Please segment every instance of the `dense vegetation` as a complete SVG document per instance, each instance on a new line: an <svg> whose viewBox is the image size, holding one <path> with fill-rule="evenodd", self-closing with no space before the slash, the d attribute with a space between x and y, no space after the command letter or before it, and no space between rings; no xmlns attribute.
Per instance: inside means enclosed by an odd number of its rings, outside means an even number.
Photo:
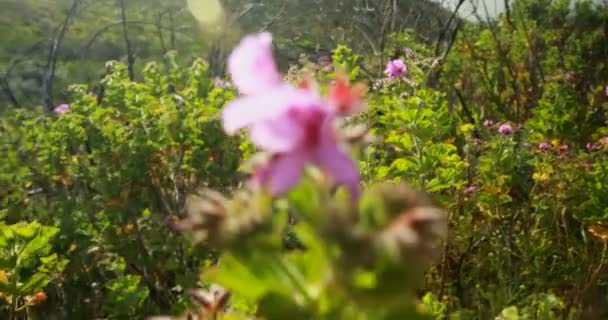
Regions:
<svg viewBox="0 0 608 320"><path fill-rule="evenodd" d="M209 18L192 1L121 0L117 1L56 0L1 1L0 78L0 319L139 319L159 315L211 319L608 319L608 30L608 8L605 3L534 0L505 1L508 10L495 18L475 12L475 21L460 18L461 0L452 11L430 1L370 0L221 1L222 15ZM276 80L259 32L271 32L274 56L286 82L300 89L265 84ZM297 108L268 123L258 119L286 104ZM297 180L301 158L313 165ZM248 54L233 53L233 67L227 62L233 49L246 47ZM233 110L240 103L254 111ZM247 122L251 130L235 132Z"/></svg>

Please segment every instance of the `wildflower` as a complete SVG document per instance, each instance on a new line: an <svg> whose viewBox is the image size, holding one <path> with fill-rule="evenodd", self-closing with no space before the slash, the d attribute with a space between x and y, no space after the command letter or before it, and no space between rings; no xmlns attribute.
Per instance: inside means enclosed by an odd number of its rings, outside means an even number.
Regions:
<svg viewBox="0 0 608 320"><path fill-rule="evenodd" d="M586 149L590 152L598 150L599 146L593 143L587 143L586 145Z"/></svg>
<svg viewBox="0 0 608 320"><path fill-rule="evenodd" d="M493 120L487 119L485 121L484 119L483 126L487 128L491 128L494 124Z"/></svg>
<svg viewBox="0 0 608 320"><path fill-rule="evenodd" d="M551 149L551 144L549 142L545 141L545 142L540 143L538 147L538 149L542 151L546 151L550 149Z"/></svg>
<svg viewBox="0 0 608 320"><path fill-rule="evenodd" d="M359 175L357 165L340 147L332 125L336 115L331 105L321 98L314 90L297 88L282 82L273 59L271 48L271 34L264 33L259 35L245 37L230 56L228 66L235 85L244 95L228 105L223 112L224 129L230 135L243 128L250 128L250 134L253 144L273 154L271 158L264 166L257 169L254 175L254 182L268 188L272 195L284 194L297 185L306 165L313 164L321 168L336 182L346 185L350 189L353 199L359 196Z"/></svg>
<svg viewBox="0 0 608 320"><path fill-rule="evenodd" d="M608 98L608 84L605 89L605 94Z"/></svg>
<svg viewBox="0 0 608 320"><path fill-rule="evenodd" d="M59 105L54 108L54 112L58 114L63 114L68 112L72 109L71 108L68 104L63 104Z"/></svg>
<svg viewBox="0 0 608 320"><path fill-rule="evenodd" d="M226 89L230 87L231 86L230 82L224 80L220 78L215 78L214 81L214 87L217 88Z"/></svg>
<svg viewBox="0 0 608 320"><path fill-rule="evenodd" d="M384 72L388 77L392 79L405 77L406 75L407 68L403 60L399 59L397 59L389 61Z"/></svg>
<svg viewBox="0 0 608 320"><path fill-rule="evenodd" d="M600 138L600 143L604 145L608 146L608 136L605 137L601 139Z"/></svg>
<svg viewBox="0 0 608 320"><path fill-rule="evenodd" d="M477 187L475 186L470 186L466 188L465 188L463 192L464 192L465 195L469 195L475 193L477 191Z"/></svg>
<svg viewBox="0 0 608 320"><path fill-rule="evenodd" d="M513 129L511 125L509 124L501 124L498 130L502 135L509 135L513 133Z"/></svg>
<svg viewBox="0 0 608 320"><path fill-rule="evenodd" d="M563 152L567 152L569 150L569 146L566 144L562 145L559 148L560 151Z"/></svg>

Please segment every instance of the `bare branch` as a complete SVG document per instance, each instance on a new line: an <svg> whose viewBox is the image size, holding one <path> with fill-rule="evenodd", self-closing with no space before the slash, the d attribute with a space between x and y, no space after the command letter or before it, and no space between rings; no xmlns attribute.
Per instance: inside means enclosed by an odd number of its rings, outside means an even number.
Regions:
<svg viewBox="0 0 608 320"><path fill-rule="evenodd" d="M128 33L128 27L126 13L126 7L125 0L119 0L121 15L123 38L124 39L127 53L127 66L128 70L129 78L132 82L134 79L134 62L135 58L133 54L131 44Z"/></svg>
<svg viewBox="0 0 608 320"><path fill-rule="evenodd" d="M68 29L69 25L76 14L80 1L78 0L74 0L68 13L51 43L51 47L49 51L45 75L44 75L41 88L42 103L46 110L50 112L53 108L52 89L53 81L54 79L58 52L59 48Z"/></svg>

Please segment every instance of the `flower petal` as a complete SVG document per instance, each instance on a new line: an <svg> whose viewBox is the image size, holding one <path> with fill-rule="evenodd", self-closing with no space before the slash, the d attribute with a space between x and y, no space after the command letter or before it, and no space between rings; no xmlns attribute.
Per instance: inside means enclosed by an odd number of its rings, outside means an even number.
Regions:
<svg viewBox="0 0 608 320"><path fill-rule="evenodd" d="M350 191L352 199L357 199L360 194L359 180L360 180L358 167L353 160L346 153L342 151L333 137L327 132L323 137L318 150L317 159L318 164L336 183L345 185Z"/></svg>
<svg viewBox="0 0 608 320"><path fill-rule="evenodd" d="M268 187L271 194L275 196L284 194L299 184L302 174L306 164L310 159L310 155L302 150L297 150L292 152L275 155L273 159L270 160L266 167L262 168L255 173L254 180L259 184Z"/></svg>
<svg viewBox="0 0 608 320"><path fill-rule="evenodd" d="M298 124L296 119L290 118L288 113L284 113L286 114L278 119L272 119L267 121L254 124L251 128L250 134L251 138L255 145L267 151L274 152L287 152L292 150L298 146L303 140L305 132L305 128Z"/></svg>
<svg viewBox="0 0 608 320"><path fill-rule="evenodd" d="M272 36L268 33L261 33L261 34L246 36L233 51L228 60L228 70L231 75L233 82L241 93L249 95L263 92L281 84L282 80L275 63L272 51Z"/></svg>

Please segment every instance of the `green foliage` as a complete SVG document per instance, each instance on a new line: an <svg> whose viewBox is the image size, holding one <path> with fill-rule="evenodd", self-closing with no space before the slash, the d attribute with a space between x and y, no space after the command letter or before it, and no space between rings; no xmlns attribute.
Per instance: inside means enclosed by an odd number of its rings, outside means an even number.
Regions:
<svg viewBox="0 0 608 320"><path fill-rule="evenodd" d="M55 237L59 230L53 227L44 226L37 222L27 223L22 223L11 225L0 224L0 296L9 306L9 313L13 313L30 305L26 298L40 292L54 279L60 276L69 261L54 252L51 242Z"/></svg>
<svg viewBox="0 0 608 320"><path fill-rule="evenodd" d="M72 22L60 50L55 89L58 100L71 102L69 113L48 115L38 109L14 108L3 111L0 120L0 305L1 319L133 319L159 314L182 314L189 309L191 318L238 319L604 319L607 313L608 167L608 129L606 6L589 2L522 0L511 2L510 14L480 23L458 21L460 29L450 50L438 57L447 41L420 41L420 36L438 33L437 22L414 23L400 20L410 8L421 12L438 7L418 1L378 1L377 11L362 10L362 1L287 1L223 1L229 31L201 30L183 8L186 2L128 1L129 33L135 53L135 81L129 80L129 66L111 59L128 61L116 1L88 2ZM366 101L369 110L346 120L348 125L366 125L375 137L359 158L364 194L356 207L311 170L301 185L282 200L240 190L242 160L251 160L256 148L246 138L225 136L218 118L222 107L237 96L231 88L215 88L214 77L222 71L225 56L242 31L273 30L278 58L283 68L304 52L310 55L291 68L289 80L297 81L309 74L324 83L337 77L331 66L321 66L307 59L332 51L333 65L354 80L374 80ZM0 33L0 42L12 44L0 50L1 90L12 89L25 107L39 102L39 80L45 68L49 34L63 21L69 1L6 1L5 12L21 14L10 20L12 31ZM429 193L447 211L448 241L436 244L423 227L411 227L413 218L427 217L424 226L440 226L436 208L427 198L397 183L406 183ZM408 75L402 79L376 79L390 57L404 59ZM195 226L184 237L180 221L191 218ZM209 62L189 58L207 47ZM511 124L513 134L500 134L498 126ZM202 222L214 215L223 217L210 226ZM231 296L213 286L214 282L227 288Z"/></svg>
<svg viewBox="0 0 608 320"><path fill-rule="evenodd" d="M197 60L188 68L174 67L165 73L157 64L149 64L145 69L143 82L137 83L129 81L126 66L113 62L108 64L109 74L102 81L103 95L92 95L84 84L71 87L74 97L70 112L52 117L33 112L18 111L5 116L1 123L3 152L8 160L1 163L2 214L7 222L37 219L43 223L58 226L61 231L49 246L60 256L67 256L70 260L63 277L63 292L70 306L65 310L72 318L88 318L91 312L78 306L88 300L104 302L103 312L119 318L134 315L184 309L180 294L197 282L199 265L210 258L210 250L190 245L180 236L167 231L166 219L186 214L185 197L203 185L229 192L238 182L239 140L225 136L215 114L235 93L214 87L205 61ZM44 284L53 279L44 276Z"/></svg>

